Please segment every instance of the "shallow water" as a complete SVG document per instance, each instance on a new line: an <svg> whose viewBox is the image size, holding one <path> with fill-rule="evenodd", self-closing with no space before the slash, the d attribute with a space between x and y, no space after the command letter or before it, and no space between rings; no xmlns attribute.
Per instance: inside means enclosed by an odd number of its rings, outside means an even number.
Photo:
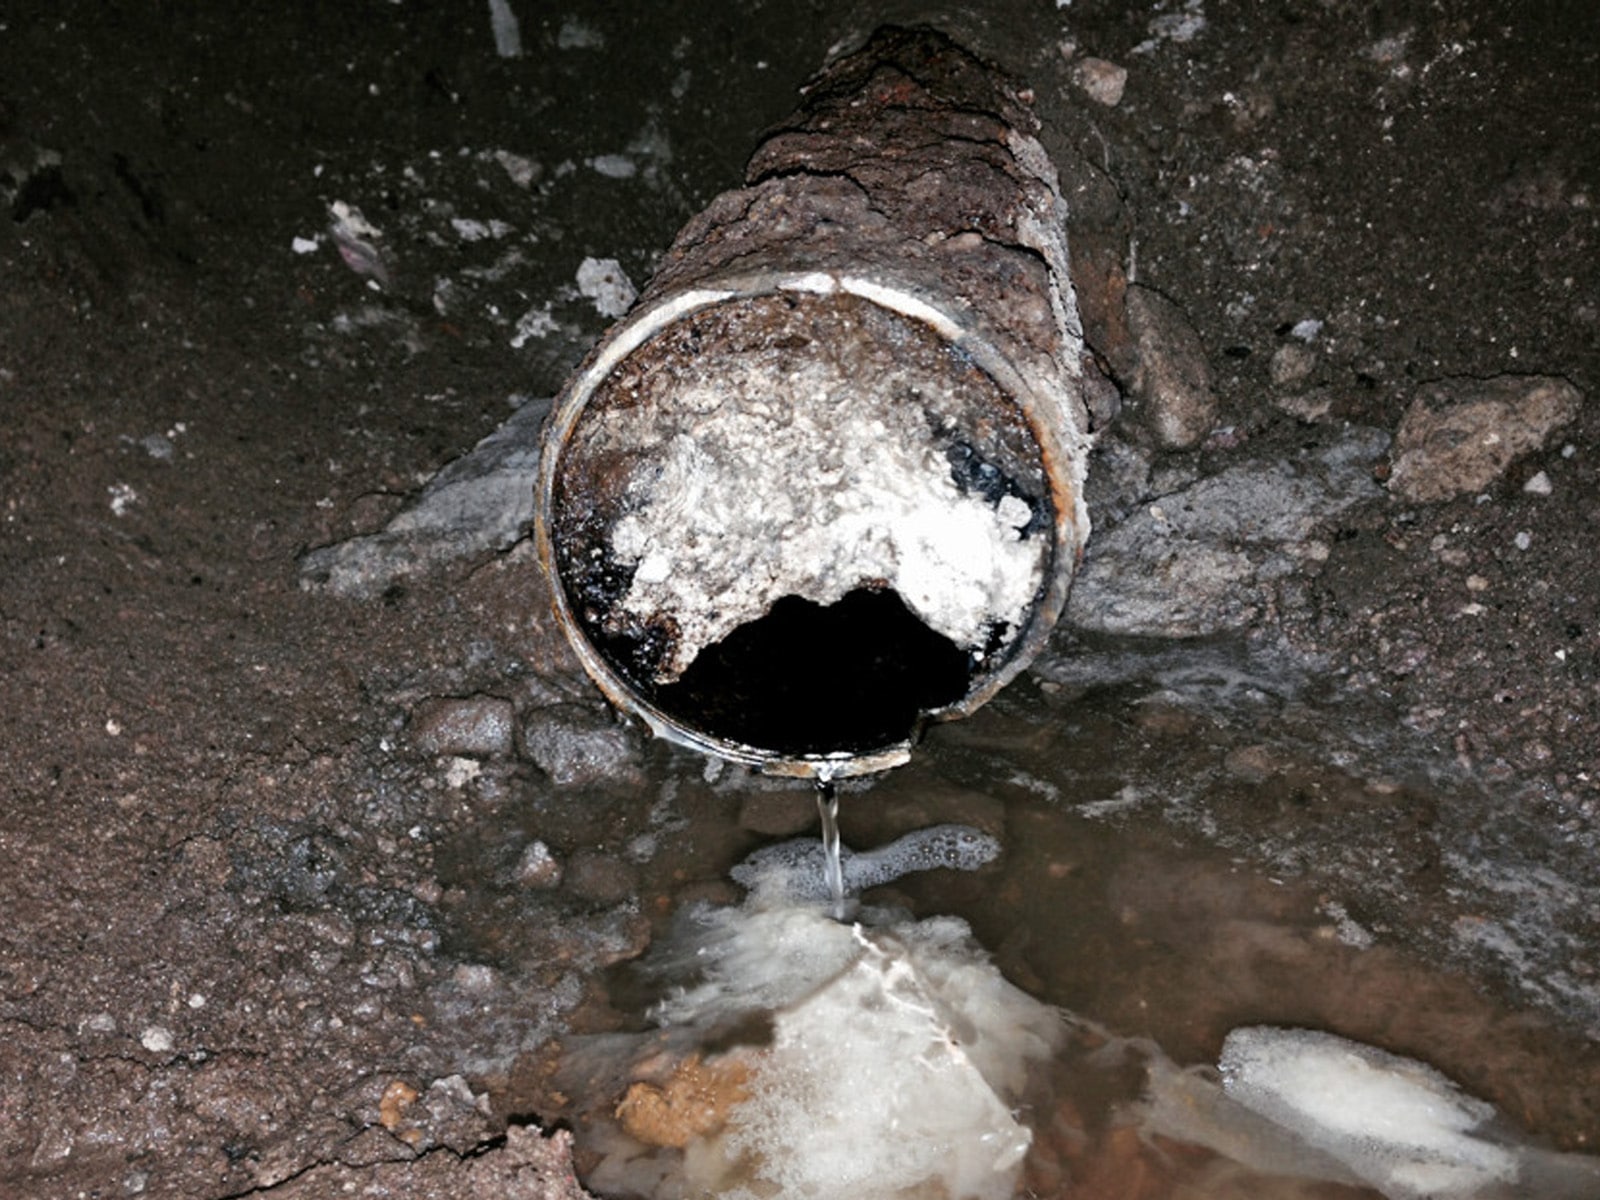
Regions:
<svg viewBox="0 0 1600 1200"><path fill-rule="evenodd" d="M1396 753L1382 724L1318 696L1312 686L1221 655L1073 676L1051 659L969 720L931 729L909 765L876 779L839 782L839 822L845 844L864 850L941 821L970 824L1001 839L1002 857L975 872L931 871L867 893L867 904L963 917L1009 981L1080 1018L1026 1177L1041 1195L1070 1183L1076 1196L1364 1195L1326 1184L1320 1190L1242 1175L1210 1154L1136 1138L1117 1116L1138 1096L1143 1065L1107 1060L1103 1040L1154 1043L1177 1067L1214 1063L1228 1030L1252 1023L1322 1029L1432 1064L1528 1134L1563 1149L1593 1151L1600 1126L1600 1049L1581 1030L1519 1004L1514 983L1439 965L1426 930L1473 914L1451 913L1449 890L1436 879L1450 779ZM597 804L588 818L612 845L637 845L643 907L661 937L689 901L737 902L726 871L754 848L816 824L811 788L757 778L661 745L652 748L645 797ZM516 957L516 932L493 872L476 871L454 936L478 956ZM623 967L595 985L578 1022L585 1029L637 1028L656 990ZM1338 840L1352 847L1377 833L1394 857L1384 885L1364 892L1340 885ZM512 1075L495 1096L503 1111L553 1113L547 1085ZM572 1112L615 1101L599 1094L569 1097ZM552 814L529 811L525 837L547 828Z"/></svg>

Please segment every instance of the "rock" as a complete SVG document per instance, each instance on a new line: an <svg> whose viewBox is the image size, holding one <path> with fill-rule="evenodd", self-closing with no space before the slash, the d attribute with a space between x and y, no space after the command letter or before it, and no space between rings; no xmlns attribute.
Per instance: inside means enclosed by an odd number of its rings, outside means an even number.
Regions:
<svg viewBox="0 0 1600 1200"><path fill-rule="evenodd" d="M418 704L412 715L409 730L413 743L425 753L443 756L502 757L512 753L514 738L514 713L511 701L487 696L475 696L464 698L431 698Z"/></svg>
<svg viewBox="0 0 1600 1200"><path fill-rule="evenodd" d="M1401 422L1395 441L1389 488L1410 501L1429 502L1480 492L1499 479L1514 459L1542 447L1552 432L1577 418L1583 394L1563 379L1541 376L1500 376L1486 380L1448 379L1420 386Z"/></svg>
<svg viewBox="0 0 1600 1200"><path fill-rule="evenodd" d="M418 497L380 531L308 552L300 562L301 587L359 599L375 597L396 581L468 555L507 548L520 539L532 522L540 449L539 433L549 409L549 400L531 400L467 454L446 465L429 482Z"/></svg>
<svg viewBox="0 0 1600 1200"><path fill-rule="evenodd" d="M1127 69L1109 61L1094 57L1087 57L1077 62L1073 70L1074 83L1094 102L1110 107L1116 106L1123 97L1128 75Z"/></svg>
<svg viewBox="0 0 1600 1200"><path fill-rule="evenodd" d="M543 841L535 839L526 846L519 860L516 870L516 880L522 886L533 889L550 889L560 885L564 873L562 865Z"/></svg>
<svg viewBox="0 0 1600 1200"><path fill-rule="evenodd" d="M1164 449L1189 449L1199 444L1216 423L1218 407L1213 390L1209 364L1199 336L1183 311L1159 292L1134 283L1127 288L1126 303L1129 330L1136 349L1136 364L1131 383L1143 424Z"/></svg>
<svg viewBox="0 0 1600 1200"><path fill-rule="evenodd" d="M579 898L605 904L619 903L636 895L639 887L639 876L636 868L620 859L597 851L581 850L571 856L565 874L565 881L568 891Z"/></svg>
<svg viewBox="0 0 1600 1200"><path fill-rule="evenodd" d="M525 717L521 730L521 751L560 787L603 783L634 784L642 780L640 743L635 731L616 722L609 713L576 704L562 703L535 709Z"/></svg>
<svg viewBox="0 0 1600 1200"><path fill-rule="evenodd" d="M1062 153L1058 164L1063 195L1068 204L1070 266L1086 343L1108 364L1112 377L1122 380L1132 375L1135 350L1127 327L1126 290L1128 283L1125 272L1132 222L1115 181L1102 169L1077 153Z"/></svg>
<svg viewBox="0 0 1600 1200"><path fill-rule="evenodd" d="M1371 478L1371 465L1388 444L1381 430L1356 430L1318 452L1294 461L1245 463L1164 496L1093 538L1069 600L1066 619L1077 628L1096 632L1171 637L1203 636L1245 626L1263 609L1262 584L1317 556L1316 529L1350 505L1381 495Z"/></svg>

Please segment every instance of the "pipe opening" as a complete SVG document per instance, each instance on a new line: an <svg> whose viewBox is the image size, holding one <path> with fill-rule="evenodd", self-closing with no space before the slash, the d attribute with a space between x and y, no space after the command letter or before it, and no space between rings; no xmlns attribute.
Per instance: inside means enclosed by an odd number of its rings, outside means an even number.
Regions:
<svg viewBox="0 0 1600 1200"><path fill-rule="evenodd" d="M911 738L922 714L961 700L972 678L970 655L918 619L892 589L856 589L832 605L821 605L792 594L779 599L764 616L742 625L700 654L675 682L646 692L657 707L683 724L719 738L792 756L868 752Z"/></svg>
<svg viewBox="0 0 1600 1200"><path fill-rule="evenodd" d="M781 757L870 753L908 742L923 714L952 709L1012 659L1054 575L1057 517L1048 468L1027 414L966 353L923 323L859 297L772 291L721 301L672 319L596 382L567 434L551 484L550 530L555 569L570 617L621 688L691 734Z"/></svg>

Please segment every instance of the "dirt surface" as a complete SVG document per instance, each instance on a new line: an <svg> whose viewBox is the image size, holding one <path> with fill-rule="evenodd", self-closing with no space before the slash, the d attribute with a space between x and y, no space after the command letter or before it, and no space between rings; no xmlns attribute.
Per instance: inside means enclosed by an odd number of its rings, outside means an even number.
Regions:
<svg viewBox="0 0 1600 1200"><path fill-rule="evenodd" d="M489 548L351 599L302 579L307 551L381 528L435 471L562 381L677 229L724 187L829 49L907 12L867 4L511 7L521 15L521 56L500 57L481 4L115 5L66 2L0 11L0 804L0 1190L15 1196L99 1195L570 1194L528 1134L541 1115L514 1106L550 1037L612 1020L594 987L602 967L638 953L680 890L706 893L757 837L732 784L700 785L703 764L613 723L561 644L529 545ZM1316 680L1324 707L1275 713L1267 739L1298 738L1313 758L1394 756L1387 806L1305 816L1304 803L1219 802L1185 833L1366 896L1404 942L1408 921L1457 933L1434 946L1590 1042L1600 1034L1599 930L1582 897L1600 882L1600 591L1590 547L1600 528L1600 210L1600 32L1578 6L1441 4L1016 2L939 22L1025 79L1066 177L1089 339L1120 388L1101 394L1096 538L1211 479L1260 478L1359 442L1362 470L1276 550L1234 530L1193 535L1206 554L1172 559L1166 591L1218 588L1202 615L1116 618L1113 600L1060 631L1043 682L1060 688L1073 655L1220 636ZM1515 440L1533 403L1525 375L1577 397L1487 468L1423 459L1464 486L1408 496L1388 447L1416 402L1480 406L1446 443ZM1294 773L1242 732L1224 749L1236 782ZM1202 577L1225 539L1237 572ZM676 836L670 873L652 849ZM1554 1132L1581 1143L1581 1116Z"/></svg>

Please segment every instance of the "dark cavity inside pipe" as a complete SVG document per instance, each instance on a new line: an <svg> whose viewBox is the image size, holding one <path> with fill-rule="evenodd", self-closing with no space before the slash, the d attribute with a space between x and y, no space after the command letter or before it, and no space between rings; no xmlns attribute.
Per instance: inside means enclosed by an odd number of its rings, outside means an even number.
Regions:
<svg viewBox="0 0 1600 1200"><path fill-rule="evenodd" d="M972 678L969 655L913 615L893 590L857 589L829 606L791 595L779 599L763 617L743 625L702 652L675 683L646 690L657 707L714 736L794 755L869 751L911 737L921 714L961 700Z"/></svg>

